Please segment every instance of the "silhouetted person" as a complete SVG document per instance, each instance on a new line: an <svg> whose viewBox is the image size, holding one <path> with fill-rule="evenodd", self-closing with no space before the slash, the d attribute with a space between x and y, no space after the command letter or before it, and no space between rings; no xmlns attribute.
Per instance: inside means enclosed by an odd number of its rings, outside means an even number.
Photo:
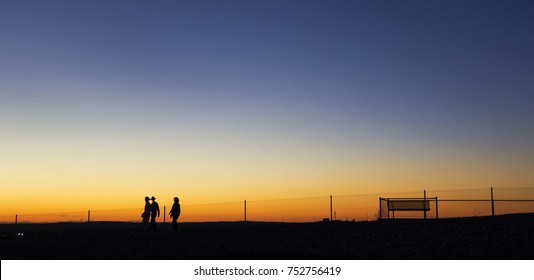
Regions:
<svg viewBox="0 0 534 280"><path fill-rule="evenodd" d="M158 203L155 201L156 199L153 195L151 199L152 200L152 204L150 205L151 213L151 223L152 231L156 232L157 231L156 216L159 217L160 215L160 211Z"/></svg>
<svg viewBox="0 0 534 280"><path fill-rule="evenodd" d="M175 231L178 231L177 219L179 218L181 212L181 208L180 206L178 197L174 197L174 203L169 213L172 219L172 225Z"/></svg>
<svg viewBox="0 0 534 280"><path fill-rule="evenodd" d="M150 230L149 229L149 221L151 209L151 204L149 203L150 199L148 196L146 197L145 198L145 202L144 211L141 216L142 218L142 224L143 224L146 231Z"/></svg>

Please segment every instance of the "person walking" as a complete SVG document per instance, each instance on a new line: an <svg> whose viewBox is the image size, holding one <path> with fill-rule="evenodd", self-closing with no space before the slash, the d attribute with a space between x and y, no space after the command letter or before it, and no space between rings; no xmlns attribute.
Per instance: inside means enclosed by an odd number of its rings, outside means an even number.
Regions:
<svg viewBox="0 0 534 280"><path fill-rule="evenodd" d="M160 215L160 209L155 197L153 195L151 199L152 201L152 203L150 208L151 212L150 216L151 220L151 227L153 232L157 232L156 216L159 217Z"/></svg>
<svg viewBox="0 0 534 280"><path fill-rule="evenodd" d="M142 223L146 232L147 231L149 230L149 221L151 209L151 204L149 203L150 199L147 195L145 198L145 202L144 211L141 216L142 218Z"/></svg>
<svg viewBox="0 0 534 280"><path fill-rule="evenodd" d="M177 220L179 217L181 213L181 209L178 197L174 197L174 203L169 213L169 214L172 219L172 225L175 231L178 231L179 229L177 224Z"/></svg>

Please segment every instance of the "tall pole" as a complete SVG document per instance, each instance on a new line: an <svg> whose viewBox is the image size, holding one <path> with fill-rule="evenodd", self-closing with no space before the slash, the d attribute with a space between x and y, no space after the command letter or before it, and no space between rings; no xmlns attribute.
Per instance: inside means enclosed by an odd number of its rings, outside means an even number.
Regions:
<svg viewBox="0 0 534 280"><path fill-rule="evenodd" d="M247 203L245 199L244 201L244 222L248 221L247 220Z"/></svg>
<svg viewBox="0 0 534 280"><path fill-rule="evenodd" d="M389 208L389 198L385 201L387 202L388 212L388 221L390 218L390 212L391 212ZM394 214L394 209L393 212Z"/></svg>
<svg viewBox="0 0 534 280"><path fill-rule="evenodd" d="M490 188L491 192L491 200L492 212L492 216L496 215L495 214L494 207L494 200L493 191L493 187Z"/></svg>
<svg viewBox="0 0 534 280"><path fill-rule="evenodd" d="M164 204L163 218L163 222L165 225L166 221L166 212L167 214L166 210L166 206Z"/></svg>
<svg viewBox="0 0 534 280"><path fill-rule="evenodd" d="M438 197L436 197L436 219L439 219L438 212Z"/></svg>
<svg viewBox="0 0 534 280"><path fill-rule="evenodd" d="M332 199L332 195L330 195L330 221L333 221L332 208L333 210Z"/></svg>
<svg viewBox="0 0 534 280"><path fill-rule="evenodd" d="M382 202L381 204L382 199L383 198L379 197L379 213L378 213L379 215L378 220L381 220L382 214Z"/></svg>
<svg viewBox="0 0 534 280"><path fill-rule="evenodd" d="M88 210L87 221L88 225L90 222L90 210Z"/></svg>
<svg viewBox="0 0 534 280"><path fill-rule="evenodd" d="M424 214L424 217L425 221L427 217L426 208L426 190L424 190L424 203L423 207L424 211L423 210Z"/></svg>

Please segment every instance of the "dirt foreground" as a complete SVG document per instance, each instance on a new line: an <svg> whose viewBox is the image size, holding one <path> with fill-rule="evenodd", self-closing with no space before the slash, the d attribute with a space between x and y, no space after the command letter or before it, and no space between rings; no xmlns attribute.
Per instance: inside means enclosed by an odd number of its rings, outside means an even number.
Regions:
<svg viewBox="0 0 534 280"><path fill-rule="evenodd" d="M15 225L7 224L0 225L0 258L4 260L13 259L87 260L102 259L148 260L153 259L251 259L255 260L272 259L372 259L377 260L400 259L534 259L534 213L510 215L432 220L392 220L368 222L269 223L251 222L184 223L178 233L172 230L170 224L159 224L159 232L145 232L140 223L94 222L89 225L85 223L30 224Z"/></svg>

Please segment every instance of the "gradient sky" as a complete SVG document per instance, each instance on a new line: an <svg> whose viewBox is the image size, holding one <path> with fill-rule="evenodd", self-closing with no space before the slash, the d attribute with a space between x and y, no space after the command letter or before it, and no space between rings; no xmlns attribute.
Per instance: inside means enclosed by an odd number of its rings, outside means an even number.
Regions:
<svg viewBox="0 0 534 280"><path fill-rule="evenodd" d="M528 1L110 1L2 1L0 8L0 215L93 209L142 208L144 195L154 195L169 204L177 194L187 204L352 194L433 189L488 187L533 187L534 181L534 2Z"/></svg>

